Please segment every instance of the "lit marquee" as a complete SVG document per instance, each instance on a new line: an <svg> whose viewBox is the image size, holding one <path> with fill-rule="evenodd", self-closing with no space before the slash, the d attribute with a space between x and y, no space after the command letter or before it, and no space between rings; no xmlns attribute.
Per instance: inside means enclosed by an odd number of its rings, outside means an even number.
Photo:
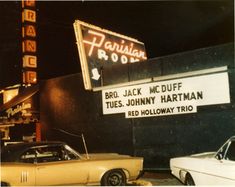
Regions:
<svg viewBox="0 0 235 187"><path fill-rule="evenodd" d="M97 54L98 59L107 61L110 60L113 62L117 62L120 55L120 60L122 64L125 64L129 62L131 63L142 60L146 60L145 51L134 48L135 47L133 42L128 42L128 43L123 39L121 39L118 44L117 41L111 41L107 39L106 40L106 35L89 29L87 33L88 37L87 38L88 40L83 39L83 43L87 44L89 46L84 48L89 48L88 51L88 56L96 56ZM95 54L95 48L97 48L97 52ZM109 59L108 53L111 53ZM88 36L90 35L91 37Z"/></svg>
<svg viewBox="0 0 235 187"><path fill-rule="evenodd" d="M147 59L144 44L137 40L114 32L110 31L76 20L74 26L78 47L78 48L82 70L85 89L90 90L96 87L102 87L101 82L101 69L118 63L121 64L133 63L143 61Z"/></svg>

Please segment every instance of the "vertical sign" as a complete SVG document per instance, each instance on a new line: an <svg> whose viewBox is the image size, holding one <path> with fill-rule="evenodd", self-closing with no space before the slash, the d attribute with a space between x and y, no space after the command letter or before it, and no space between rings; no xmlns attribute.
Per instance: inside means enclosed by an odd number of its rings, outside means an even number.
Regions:
<svg viewBox="0 0 235 187"><path fill-rule="evenodd" d="M36 4L35 0L22 0L22 53L23 55L22 60L23 76L22 74L23 80L23 84L36 84L37 82L37 74L36 70L37 66L37 55L36 57L37 51L37 43L36 38L37 34L36 29Z"/></svg>
<svg viewBox="0 0 235 187"><path fill-rule="evenodd" d="M102 87L101 80L102 71L105 67L114 65L115 64L124 64L137 62L147 60L144 43L132 38L110 31L101 28L78 20L76 20L74 24L74 28L77 42L82 72L85 90L90 90L96 87Z"/></svg>

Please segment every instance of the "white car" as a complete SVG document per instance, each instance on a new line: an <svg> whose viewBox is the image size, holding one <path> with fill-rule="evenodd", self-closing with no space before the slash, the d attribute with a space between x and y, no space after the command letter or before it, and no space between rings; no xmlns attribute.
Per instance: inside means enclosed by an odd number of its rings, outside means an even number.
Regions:
<svg viewBox="0 0 235 187"><path fill-rule="evenodd" d="M190 185L235 185L235 135L227 140L223 146L216 152L210 152L198 154L182 157L178 157L170 159L170 163L171 173L180 180L183 184Z"/></svg>

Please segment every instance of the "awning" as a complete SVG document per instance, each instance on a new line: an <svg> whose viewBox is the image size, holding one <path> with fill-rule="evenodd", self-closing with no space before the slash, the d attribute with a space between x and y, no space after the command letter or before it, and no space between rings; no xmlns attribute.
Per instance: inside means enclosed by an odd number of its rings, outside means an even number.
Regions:
<svg viewBox="0 0 235 187"><path fill-rule="evenodd" d="M1 112L18 104L26 100L31 97L36 93L39 91L39 86L37 85L33 86L27 88L16 96L11 100L8 102L0 106L0 112Z"/></svg>
<svg viewBox="0 0 235 187"><path fill-rule="evenodd" d="M14 124L23 123L28 123L33 121L38 120L39 116L39 104L38 106L39 101L37 97L34 98L34 96L39 90L39 85L35 85L30 87L26 88L22 91L16 96L8 102L0 106L0 125Z"/></svg>

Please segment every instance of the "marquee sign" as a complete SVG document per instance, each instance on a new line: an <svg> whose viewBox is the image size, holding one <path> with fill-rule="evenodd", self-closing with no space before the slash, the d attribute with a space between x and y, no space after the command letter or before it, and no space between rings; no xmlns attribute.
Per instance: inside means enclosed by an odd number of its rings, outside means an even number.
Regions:
<svg viewBox="0 0 235 187"><path fill-rule="evenodd" d="M229 84L227 71L222 73L219 73L207 75L170 80L158 82L154 82L145 84L138 85L107 90L102 90L103 114L108 114L125 113L125 118L133 118L157 116L172 115L189 113L193 113L197 112L197 106L201 106L210 105L230 103Z"/></svg>
<svg viewBox="0 0 235 187"><path fill-rule="evenodd" d="M85 89L90 90L95 87L99 87L102 86L101 81L102 70L106 67L117 63L122 64L132 63L142 61L147 59L144 44L138 40L110 31L101 28L78 20L76 20L74 24L74 28L77 42L80 60L84 83Z"/></svg>
<svg viewBox="0 0 235 187"><path fill-rule="evenodd" d="M38 86L35 85L25 89L19 94L7 102L0 106L0 124L23 124L38 121L39 117L39 113L38 109L39 107L39 103ZM12 93L8 96L12 96L13 93L9 92Z"/></svg>
<svg viewBox="0 0 235 187"><path fill-rule="evenodd" d="M31 109L32 108L31 103L23 103L19 105L18 105L14 108L10 108L6 110L7 117L10 118L10 117L15 115L16 114L21 113L22 116L29 116L33 115L29 112L27 112L27 109Z"/></svg>

